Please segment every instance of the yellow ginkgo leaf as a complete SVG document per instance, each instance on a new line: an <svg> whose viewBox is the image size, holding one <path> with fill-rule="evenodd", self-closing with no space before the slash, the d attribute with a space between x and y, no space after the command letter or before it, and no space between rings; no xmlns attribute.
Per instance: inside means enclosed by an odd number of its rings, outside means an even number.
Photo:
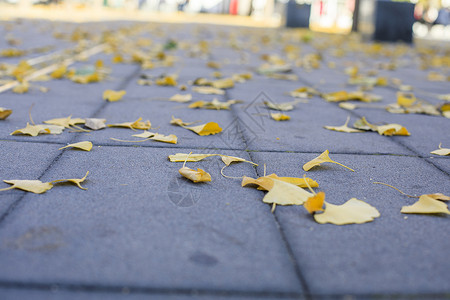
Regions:
<svg viewBox="0 0 450 300"><path fill-rule="evenodd" d="M224 109L229 110L231 105L238 103L239 103L243 102L239 100L229 100L225 102L222 102L215 98L211 101L197 101L193 103L188 106L190 108L197 108L212 109L219 110Z"/></svg>
<svg viewBox="0 0 450 300"><path fill-rule="evenodd" d="M155 83L160 86L175 86L177 85L176 76L174 75L170 76L166 76L156 79Z"/></svg>
<svg viewBox="0 0 450 300"><path fill-rule="evenodd" d="M274 103L270 101L263 101L264 104L267 108L280 111L289 111L294 109L295 105L303 101L299 99L294 101L282 103Z"/></svg>
<svg viewBox="0 0 450 300"><path fill-rule="evenodd" d="M318 91L313 88L309 87L301 87L289 93L292 97L301 98L310 98L315 95L318 95L319 93Z"/></svg>
<svg viewBox="0 0 450 300"><path fill-rule="evenodd" d="M326 101L331 102L337 102L348 101L352 100L366 102L373 102L381 100L381 97L380 97L376 95L365 93L361 91L352 92L342 91L336 91L338 92L334 92L326 94L322 94L322 96Z"/></svg>
<svg viewBox="0 0 450 300"><path fill-rule="evenodd" d="M108 127L120 127L129 128L133 130L139 129L142 130L147 130L151 128L151 124L149 120L142 122L142 117L140 117L140 118L133 122L128 122L112 124L108 124Z"/></svg>
<svg viewBox="0 0 450 300"><path fill-rule="evenodd" d="M222 128L215 122L208 122L208 123L195 126L184 126L182 127L190 130L196 133L201 136L214 135L221 132Z"/></svg>
<svg viewBox="0 0 450 300"><path fill-rule="evenodd" d="M26 81L23 82L15 86L12 90L15 93L21 94L25 93L29 91L29 83Z"/></svg>
<svg viewBox="0 0 450 300"><path fill-rule="evenodd" d="M176 94L170 98L168 99L171 101L182 103L188 102L192 100L192 95L190 94Z"/></svg>
<svg viewBox="0 0 450 300"><path fill-rule="evenodd" d="M71 126L73 126L77 124L84 124L85 122L85 120L80 118L73 118L72 120L71 116L69 116L65 118L57 118L45 121L44 122L45 124L49 124L53 125L62 126L66 128L71 128Z"/></svg>
<svg viewBox="0 0 450 300"><path fill-rule="evenodd" d="M195 170L191 169L187 167L183 167L179 169L179 173L186 178L194 182L194 183L203 182L207 182L211 181L211 175L203 170L198 168Z"/></svg>
<svg viewBox="0 0 450 300"><path fill-rule="evenodd" d="M234 162L246 162L254 165L256 166L258 165L254 163L238 157L230 156L226 155L222 155L218 154L218 156L220 156L222 160L225 164L227 166Z"/></svg>
<svg viewBox="0 0 450 300"><path fill-rule="evenodd" d="M39 125L46 129L48 129L50 134L60 134L64 131L65 127L57 125Z"/></svg>
<svg viewBox="0 0 450 300"><path fill-rule="evenodd" d="M171 120L170 123L170 124L175 125L182 126L180 127L187 126L194 124L196 122L185 122L178 118L175 118L173 115Z"/></svg>
<svg viewBox="0 0 450 300"><path fill-rule="evenodd" d="M262 177L255 179L248 177L244 176L242 182L242 186L245 186L249 184L255 184L259 186L268 191L268 193L264 196L263 201L265 203L280 205L303 205L308 199L314 195L295 185L278 179L273 176L268 176Z"/></svg>
<svg viewBox="0 0 450 300"><path fill-rule="evenodd" d="M325 202L325 209L323 213L314 215L314 219L320 224L331 223L337 225L356 224L360 224L370 222L376 218L380 216L379 211L374 207L370 205L363 201L359 200L355 198L352 198L345 203L341 205L335 205Z"/></svg>
<svg viewBox="0 0 450 300"><path fill-rule="evenodd" d="M416 101L417 100L413 93L398 92L397 95L397 104L401 106L402 107L411 107Z"/></svg>
<svg viewBox="0 0 450 300"><path fill-rule="evenodd" d="M10 109L8 109L0 107L0 120L5 120L8 116L12 114L12 110Z"/></svg>
<svg viewBox="0 0 450 300"><path fill-rule="evenodd" d="M61 150L70 147L75 148L86 151L90 151L91 150L93 146L92 142L88 141L82 141L84 142L79 142L71 144L68 145L60 148L57 150Z"/></svg>
<svg viewBox="0 0 450 300"><path fill-rule="evenodd" d="M92 118L87 118L85 119L85 123L84 125L88 128L92 130L97 130L102 129L106 127L105 123L106 121L106 119Z"/></svg>
<svg viewBox="0 0 450 300"><path fill-rule="evenodd" d="M88 189L83 187L82 188L81 183L84 182L87 177L89 173L89 171L87 171L87 172L83 178L77 179L64 179L56 180L49 182L52 184L63 183L67 182L72 183L78 186L81 189L86 190Z"/></svg>
<svg viewBox="0 0 450 300"><path fill-rule="evenodd" d="M450 148L443 148L441 147L442 143L437 147L440 148L429 153L437 155L446 156L450 155Z"/></svg>
<svg viewBox="0 0 450 300"><path fill-rule="evenodd" d="M12 186L7 188L1 189L0 190L0 191L4 191L12 189L20 189L25 191L32 192L38 194L43 193L49 190L53 187L52 183L48 182L42 182L39 180L3 180L5 183L12 184Z"/></svg>
<svg viewBox="0 0 450 300"><path fill-rule="evenodd" d="M173 155L169 155L169 157L168 157L171 162L182 162L186 161L191 162L196 162L212 156L216 156L218 154L189 154L181 153L177 153Z"/></svg>
<svg viewBox="0 0 450 300"><path fill-rule="evenodd" d="M314 180L310 178L304 177L300 178L294 177L279 177L275 174L269 174L271 175L267 175L267 177L271 177L297 186L302 188L306 188L319 187L319 184ZM260 190L264 190L264 188L260 187L257 188Z"/></svg>
<svg viewBox="0 0 450 300"><path fill-rule="evenodd" d="M67 66L63 65L61 65L50 74L50 76L54 79L59 79L63 78L67 71Z"/></svg>
<svg viewBox="0 0 450 300"><path fill-rule="evenodd" d="M428 194L425 196L428 196L436 200L445 201L450 201L450 197L445 195L441 193L436 193L432 194Z"/></svg>
<svg viewBox="0 0 450 300"><path fill-rule="evenodd" d="M50 134L50 129L47 128L43 125L30 125L28 122L27 125L25 128L16 130L9 135L16 135L21 134L25 135L36 136L40 134Z"/></svg>
<svg viewBox="0 0 450 300"><path fill-rule="evenodd" d="M214 81L211 82L212 87L219 89L226 89L234 87L234 81L230 78L223 78L225 79L221 79Z"/></svg>
<svg viewBox="0 0 450 300"><path fill-rule="evenodd" d="M323 211L323 206L325 198L325 194L324 192L320 192L315 195L307 199L307 200L304 205L305 209L311 214L315 213L313 212Z"/></svg>
<svg viewBox="0 0 450 300"><path fill-rule="evenodd" d="M354 172L354 170L342 164L337 162L330 159L329 154L329 150L325 150L324 152L314 159L310 161L303 165L303 169L304 171L308 171L312 168L326 162L334 163L346 168Z"/></svg>
<svg viewBox="0 0 450 300"><path fill-rule="evenodd" d="M226 94L224 90L213 87L207 86L194 86L196 87L192 87L192 91L202 94L209 94L222 95Z"/></svg>
<svg viewBox="0 0 450 300"><path fill-rule="evenodd" d="M439 213L450 214L450 212L448 209L447 204L441 201L437 200L432 197L428 195L422 195L417 202L410 206L403 206L400 213L409 214L437 214Z"/></svg>
<svg viewBox="0 0 450 300"><path fill-rule="evenodd" d="M353 128L349 128L348 125L350 118L351 117L347 117L347 119L344 125L340 126L324 126L325 129L341 132L353 133L362 132L364 131Z"/></svg>
<svg viewBox="0 0 450 300"><path fill-rule="evenodd" d="M154 140L156 141L174 144L178 143L177 142L177 136L176 136L172 134L166 136L158 133L154 133L146 131L142 132L144 133L134 135L132 136L144 138L148 140Z"/></svg>
<svg viewBox="0 0 450 300"><path fill-rule="evenodd" d="M377 126L377 132L381 135L391 136L394 135L409 136L410 134L406 128L399 124L386 124L388 125Z"/></svg>
<svg viewBox="0 0 450 300"><path fill-rule="evenodd" d="M273 120L278 121L286 121L290 120L290 116L287 115L282 113L270 113L270 116Z"/></svg>
<svg viewBox="0 0 450 300"><path fill-rule="evenodd" d="M105 90L103 93L103 100L106 100L110 102L113 102L121 100L126 93L126 91L124 90L117 91L111 90Z"/></svg>

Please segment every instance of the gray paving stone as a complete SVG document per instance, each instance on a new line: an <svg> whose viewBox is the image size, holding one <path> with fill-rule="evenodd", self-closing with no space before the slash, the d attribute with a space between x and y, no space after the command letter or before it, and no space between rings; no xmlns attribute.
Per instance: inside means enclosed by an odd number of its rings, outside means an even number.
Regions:
<svg viewBox="0 0 450 300"><path fill-rule="evenodd" d="M166 156L180 150L125 147L100 147L89 152L67 151L44 176L43 180L58 178L81 178L88 169L91 173L83 185L89 190L83 191L71 185L57 186L43 195L26 195L21 203L4 222L0 232L2 269L0 280L27 282L127 285L164 288L176 288L225 289L245 291L300 292L301 288L282 240L268 208L257 200L262 195L259 191L240 188L240 180L225 179L219 174L223 164L216 157L188 166L194 168L202 168L211 173L213 182L197 185L187 182L177 173L182 163L170 163ZM230 176L253 175L255 170L248 164L237 164L224 171ZM239 155L248 158L243 152Z"/></svg>
<svg viewBox="0 0 450 300"><path fill-rule="evenodd" d="M371 294L449 294L447 252L449 241L445 239L441 230L449 220L448 216L406 215L400 213L401 206L413 204L416 200L408 198L388 187L373 184L376 180L393 185L407 193L415 195L440 192L450 194L449 177L428 163L418 158L410 157L375 155L346 155L330 154L331 158L353 168L357 172L351 172L337 165L331 164L309 171L306 175L318 181L320 185L320 190L326 192L326 201L335 204L341 204L353 197L363 200L377 208L382 216L369 223L358 225L337 226L329 224L322 225L315 222L303 207L277 207L276 214L291 246L311 293L320 295ZM314 158L315 154L275 153L252 153L253 160L260 164L258 173L262 174L262 164L267 163L267 174L276 173L280 176L300 176L304 173L301 167L304 163Z"/></svg>

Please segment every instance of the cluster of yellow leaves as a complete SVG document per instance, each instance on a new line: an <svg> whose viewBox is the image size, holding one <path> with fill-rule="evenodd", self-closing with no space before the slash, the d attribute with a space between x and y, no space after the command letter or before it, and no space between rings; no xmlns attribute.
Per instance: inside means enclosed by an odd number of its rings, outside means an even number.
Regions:
<svg viewBox="0 0 450 300"><path fill-rule="evenodd" d="M7 188L0 189L0 191L5 191L13 189L18 189L33 193L40 194L45 192L53 188L54 184L62 183L66 182L75 184L81 189L87 190L87 188L82 187L81 184L87 177L89 173L89 170L84 177L79 179L63 179L55 180L48 182L42 182L39 180L3 180L4 182L13 185Z"/></svg>

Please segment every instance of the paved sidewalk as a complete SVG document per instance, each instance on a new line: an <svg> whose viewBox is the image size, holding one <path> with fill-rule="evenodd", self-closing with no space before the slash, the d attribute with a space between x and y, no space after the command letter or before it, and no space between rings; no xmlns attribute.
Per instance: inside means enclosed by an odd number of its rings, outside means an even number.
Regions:
<svg viewBox="0 0 450 300"><path fill-rule="evenodd" d="M131 22L74 23L22 20L0 23L0 50L10 48L6 38L21 40L20 50L53 46L47 53L33 52L24 57L2 57L0 63L15 64L22 60L69 48L84 42L57 37L77 31L89 40L89 48L106 40L96 38L109 29L116 42L106 39L114 47L69 66L89 72L100 59L110 74L99 83L79 84L67 79L31 82L29 93L17 94L9 90L0 94L0 106L14 110L7 120L0 120L0 179L37 179L45 182L66 178L81 178L89 170L84 192L73 185L59 185L41 195L11 189L0 193L0 299L268 299L450 299L449 215L407 215L399 213L401 208L416 201L390 188L372 183L378 181L390 184L413 196L439 192L450 196L450 157L429 154L439 146L450 148L450 120L446 117L417 114L391 114L384 109L363 107L350 111L316 96L288 111L291 121L277 122L267 117L269 111L261 105L264 100L281 103L295 100L286 93L303 86L313 87L323 93L345 90L354 91L357 87L347 85L346 69L356 65L362 75L373 69L388 79L398 78L405 85L411 85L417 97L435 105L445 103L436 96L450 93L449 81L428 81L427 76L431 70L448 77L448 46L426 53L447 65L420 69L423 56L417 48L400 45L373 45L356 43L351 39L315 34L309 43L309 32L187 24L152 24ZM369 223L340 226L316 223L302 206L278 206L273 214L270 206L262 202L264 192L241 186L241 180L221 177L222 163L217 156L187 165L191 168L202 168L211 174L212 182L195 184L178 175L182 163L169 162L168 156L177 153L217 153L239 157L258 163L258 168L246 163L233 164L224 170L225 175L257 177L273 173L279 176L303 177L302 165L328 149L333 160L353 168L356 173L331 163L305 173L319 183L330 203L341 204L354 197L365 201L379 210L381 217ZM152 122L152 131L178 136L178 144L154 142L126 143L110 139L135 140L131 129L111 128L88 132L70 132L69 128L59 135L23 136L9 133L26 126L30 112L36 125L53 118L105 118L108 124L133 121L141 117ZM172 40L177 42L175 49L164 49L165 55L174 56L174 65L143 70L138 63L113 63L111 50L136 56L136 42L147 56ZM407 128L412 136L380 136L376 132L348 133L325 130L324 125L341 126L350 115L350 125L364 115L372 124L399 123ZM216 70L228 78L234 74L251 73L254 77L227 90L224 95L204 95L191 91L190 82L200 77L211 79ZM270 78L255 71L263 64L262 54L277 55L293 65L292 72L299 78L293 81ZM191 109L187 104L164 100L176 94L188 92L197 100L243 100L228 110ZM185 121L217 122L224 130L217 135L201 136L170 123L172 115ZM396 102L397 87L376 86L370 93L382 96L382 100L371 105L385 105ZM177 73L178 86L139 85L138 80L155 77ZM127 94L118 102L105 102L101 96L106 89L126 90ZM91 152L58 148L80 141L91 141L94 146ZM308 68L306 58L313 53L321 53L320 68ZM215 70L206 65L208 61L218 62L221 69ZM285 53L286 45L298 47L296 51ZM390 63L396 66L393 71L383 67ZM187 92L178 89L181 84L187 85ZM0 181L0 189L10 186ZM38 86L48 87L44 94Z"/></svg>

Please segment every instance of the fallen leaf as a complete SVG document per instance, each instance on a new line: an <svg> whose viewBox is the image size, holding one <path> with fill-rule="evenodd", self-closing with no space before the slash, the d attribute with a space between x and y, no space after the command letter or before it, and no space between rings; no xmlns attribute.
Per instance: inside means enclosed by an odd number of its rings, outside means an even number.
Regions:
<svg viewBox="0 0 450 300"><path fill-rule="evenodd" d="M323 213L314 215L314 219L321 224L329 223L337 225L356 224L360 224L370 222L376 218L380 216L379 211L374 207L370 205L363 201L359 200L355 198L352 198L345 203L341 205L335 205L325 202L325 209Z"/></svg>
<svg viewBox="0 0 450 300"><path fill-rule="evenodd" d="M21 94L25 93L29 91L29 83L26 81L24 81L14 87L12 90L15 93Z"/></svg>
<svg viewBox="0 0 450 300"><path fill-rule="evenodd" d="M347 119L344 125L340 126L324 126L325 129L341 132L353 133L362 132L363 132L362 130L354 129L355 128L350 128L347 126L349 122L350 118L351 117L347 117Z"/></svg>
<svg viewBox="0 0 450 300"><path fill-rule="evenodd" d="M57 125L39 125L46 129L48 129L50 134L60 134L64 131L65 127Z"/></svg>
<svg viewBox="0 0 450 300"><path fill-rule="evenodd" d="M134 135L132 136L144 138L149 140L153 140L161 142L169 143L173 144L177 144L177 136L172 134L166 136L158 133L154 133L146 131L142 132L144 133Z"/></svg>
<svg viewBox="0 0 450 300"><path fill-rule="evenodd" d="M170 98L168 99L171 101L182 103L188 102L192 100L192 95L190 94L176 94Z"/></svg>
<svg viewBox="0 0 450 300"><path fill-rule="evenodd" d="M326 162L334 163L346 168L354 172L354 170L340 163L334 161L330 159L329 154L329 150L325 150L324 152L314 159L310 161L303 165L303 169L304 171L308 171L312 168Z"/></svg>
<svg viewBox="0 0 450 300"><path fill-rule="evenodd" d="M246 162L257 166L258 165L250 161L248 161L242 158L220 154L193 154L177 153L174 155L169 155L168 159L172 162L185 162L183 161L196 162L202 160L208 157L217 156L221 157L222 160L225 164L227 166L234 162Z"/></svg>
<svg viewBox="0 0 450 300"><path fill-rule="evenodd" d="M38 194L43 193L49 190L53 187L52 183L48 182L42 182L39 180L3 180L5 183L12 184L12 186L7 188L1 189L0 190L0 191L4 191L12 189L20 189L25 191L32 192Z"/></svg>
<svg viewBox="0 0 450 300"><path fill-rule="evenodd" d="M225 93L225 91L224 90L208 86L194 86L196 87L192 87L192 91L203 94L209 94L224 95Z"/></svg>
<svg viewBox="0 0 450 300"><path fill-rule="evenodd" d="M68 145L60 148L57 150L61 150L70 147L80 149L85 151L89 151L91 150L93 146L92 142L88 141L82 141L84 142L79 142L71 144Z"/></svg>
<svg viewBox="0 0 450 300"><path fill-rule="evenodd" d="M334 92L320 95L327 101L330 102L338 102L355 100L356 101L369 102L373 102L380 101L381 97L373 94L365 93L361 91L352 92L342 91L336 91L338 92Z"/></svg>
<svg viewBox="0 0 450 300"><path fill-rule="evenodd" d="M139 129L142 130L147 130L151 128L151 124L149 120L142 122L142 117L140 117L140 118L133 122L128 122L112 124L109 124L106 126L111 127L120 127L129 128L133 130Z"/></svg>
<svg viewBox="0 0 450 300"><path fill-rule="evenodd" d="M87 188L82 187L81 184L87 177L89 173L89 171L88 170L86 174L83 178L77 179L64 179L56 180L49 182L52 184L62 183L69 182L74 184L78 186L80 189L87 190Z"/></svg>
<svg viewBox="0 0 450 300"><path fill-rule="evenodd" d="M27 125L25 128L16 130L9 135L16 135L21 134L33 136L36 136L40 134L50 134L50 129L49 129L42 125L30 125L28 122Z"/></svg>
<svg viewBox="0 0 450 300"><path fill-rule="evenodd" d="M0 120L5 120L8 116L12 114L12 110L10 109L8 109L0 107Z"/></svg>
<svg viewBox="0 0 450 300"><path fill-rule="evenodd" d="M255 184L261 187L268 192L263 198L263 202L265 203L281 205L302 205L313 195L305 190L293 184L278 179L276 175L272 174L271 176L266 176L255 179L248 177L244 176L242 182L242 187L251 184Z"/></svg>
<svg viewBox="0 0 450 300"><path fill-rule="evenodd" d="M428 195L422 195L417 202L410 206L403 206L400 213L409 214L437 214L439 213L450 214L447 206L444 202L437 200L432 197Z"/></svg>
<svg viewBox="0 0 450 300"><path fill-rule="evenodd" d="M216 69L220 69L221 65L218 62L210 61L206 64L209 68Z"/></svg>
<svg viewBox="0 0 450 300"><path fill-rule="evenodd" d="M105 90L103 93L103 100L106 100L110 102L113 102L121 100L126 93L126 91L124 90L117 91L111 90Z"/></svg>
<svg viewBox="0 0 450 300"><path fill-rule="evenodd" d="M450 148L443 148L441 147L442 143L440 144L439 144L438 148L440 149L436 150L435 150L429 153L434 154L444 156L450 155Z"/></svg>
<svg viewBox="0 0 450 300"><path fill-rule="evenodd" d="M226 109L226 110L230 109L230 106L237 103L241 103L243 101L237 100L229 100L225 102L222 102L215 98L211 101L197 101L193 103L188 106L190 108L196 108L213 109L217 110Z"/></svg>
<svg viewBox="0 0 450 300"><path fill-rule="evenodd" d="M64 77L67 71L67 66L65 65L61 65L50 74L51 78L56 79L60 79Z"/></svg>
<svg viewBox="0 0 450 300"><path fill-rule="evenodd" d="M165 76L156 79L155 83L160 86L175 86L177 85L176 76L174 75L170 76Z"/></svg>
<svg viewBox="0 0 450 300"><path fill-rule="evenodd" d="M441 193L436 193L432 194L428 194L425 196L428 196L436 200L446 201L450 201L450 197L445 195Z"/></svg>
<svg viewBox="0 0 450 300"><path fill-rule="evenodd" d="M212 87L219 89L224 89L233 88L234 86L234 81L230 78L226 78L217 80L211 82Z"/></svg>
<svg viewBox="0 0 450 300"><path fill-rule="evenodd" d="M375 131L379 133L381 135L388 135L386 136L398 135L409 136L410 134L406 128L399 124L395 124L377 125L371 124L363 117L355 122L353 126L358 129L365 130Z"/></svg>
<svg viewBox="0 0 450 300"><path fill-rule="evenodd" d="M289 102L281 103L275 103L265 100L267 101L263 101L264 105L268 108L270 109L282 111L289 111L294 109L294 105L298 104L299 103L303 101L301 100L297 100Z"/></svg>
<svg viewBox="0 0 450 300"><path fill-rule="evenodd" d="M105 121L106 123L106 119L92 118L87 118L85 119L85 123L84 125L88 128L93 130L97 130L101 129L106 128Z"/></svg>
<svg viewBox="0 0 450 300"><path fill-rule="evenodd" d="M325 194L324 192L320 192L315 195L307 199L307 200L304 205L305 209L311 214L315 213L313 212L323 211L323 206L325 198Z"/></svg>
<svg viewBox="0 0 450 300"><path fill-rule="evenodd" d="M58 118L45 121L43 122L46 124L50 124L55 125L62 126L66 128L70 128L75 125L78 124L84 124L85 122L85 120L80 118L76 118L72 119L71 116L69 116L65 118Z"/></svg>
<svg viewBox="0 0 450 300"><path fill-rule="evenodd" d="M208 123L195 126L186 126L189 124L193 124L191 123L186 123L181 120L182 119L177 119L172 116L171 124L180 126L184 128L192 131L202 136L213 135L221 132L222 128L215 122L208 122Z"/></svg>
<svg viewBox="0 0 450 300"><path fill-rule="evenodd" d="M293 91L289 92L289 95L293 96L291 97L302 98L310 98L314 96L315 95L319 95L319 92L313 88L309 87L301 87Z"/></svg>
<svg viewBox="0 0 450 300"><path fill-rule="evenodd" d="M282 113L270 113L270 116L273 120L278 121L286 121L290 120L290 116L287 115Z"/></svg>
<svg viewBox="0 0 450 300"><path fill-rule="evenodd" d="M211 175L198 167L196 171L187 167L181 167L183 168L179 169L179 173L186 178L194 182L194 183L203 182L207 182L211 181Z"/></svg>
<svg viewBox="0 0 450 300"><path fill-rule="evenodd" d="M397 104L402 107L411 107L417 100L413 93L398 92L397 95Z"/></svg>

